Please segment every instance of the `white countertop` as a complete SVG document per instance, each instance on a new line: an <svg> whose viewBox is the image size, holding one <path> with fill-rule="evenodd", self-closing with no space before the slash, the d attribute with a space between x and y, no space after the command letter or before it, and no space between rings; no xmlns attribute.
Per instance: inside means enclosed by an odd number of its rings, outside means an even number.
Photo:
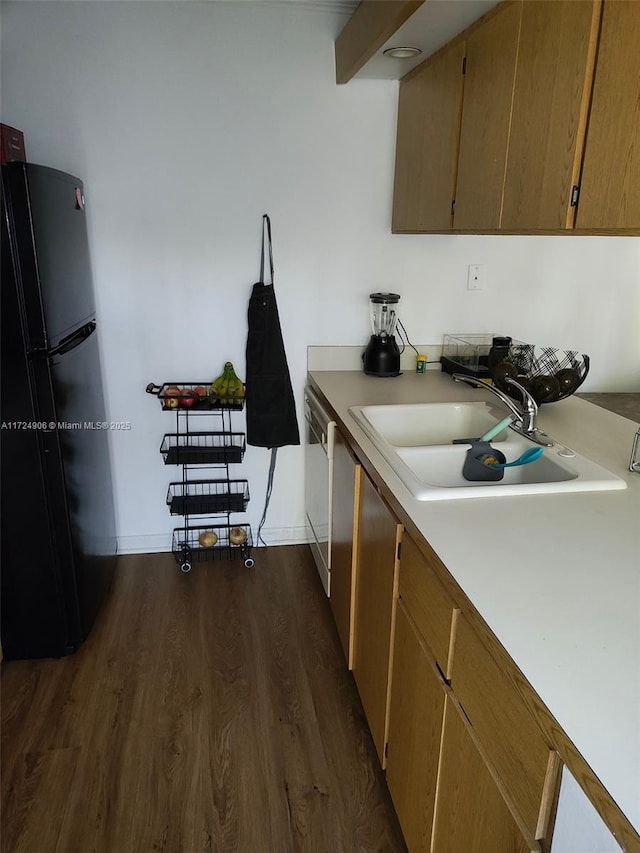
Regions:
<svg viewBox="0 0 640 853"><path fill-rule="evenodd" d="M637 424L576 397L541 407L538 425L555 440L570 447L626 480L627 490L426 502L416 501L347 410L352 406L391 403L430 402L492 399L488 393L455 383L442 372L408 373L396 378L369 377L360 371L311 371L311 377L404 509L512 657L630 822L640 831L640 476L626 470Z"/></svg>

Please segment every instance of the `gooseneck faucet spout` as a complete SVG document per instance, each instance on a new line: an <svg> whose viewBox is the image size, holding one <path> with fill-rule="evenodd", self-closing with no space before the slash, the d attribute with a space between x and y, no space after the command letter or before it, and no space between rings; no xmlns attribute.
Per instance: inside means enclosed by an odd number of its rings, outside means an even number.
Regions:
<svg viewBox="0 0 640 853"><path fill-rule="evenodd" d="M533 397L520 383L509 377L505 378L506 383L516 388L522 396L521 408L508 396L495 386L472 376L456 373L452 375L453 381L461 381L478 388L485 389L500 399L503 404L509 409L516 418L515 422L511 424L510 428L542 446L552 446L553 442L546 433L537 428L535 423L538 410L538 405Z"/></svg>

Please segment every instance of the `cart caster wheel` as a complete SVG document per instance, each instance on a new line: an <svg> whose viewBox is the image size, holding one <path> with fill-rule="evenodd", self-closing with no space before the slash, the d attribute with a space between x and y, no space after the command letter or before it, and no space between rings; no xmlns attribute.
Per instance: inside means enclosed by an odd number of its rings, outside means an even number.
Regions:
<svg viewBox="0 0 640 853"><path fill-rule="evenodd" d="M190 561L185 561L181 563L180 568L183 573L187 573L191 571L192 566Z"/></svg>
<svg viewBox="0 0 640 853"><path fill-rule="evenodd" d="M248 557L244 559L244 566L247 568L251 568L255 565L255 561L252 557Z"/></svg>

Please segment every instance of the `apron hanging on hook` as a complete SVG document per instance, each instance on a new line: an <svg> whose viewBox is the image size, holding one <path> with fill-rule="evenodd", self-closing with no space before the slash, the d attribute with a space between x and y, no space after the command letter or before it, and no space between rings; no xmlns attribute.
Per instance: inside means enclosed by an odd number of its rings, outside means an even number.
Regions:
<svg viewBox="0 0 640 853"><path fill-rule="evenodd" d="M247 444L272 449L264 509L258 530L257 541L266 544L261 536L271 495L276 460L277 448L287 445L300 445L300 439L294 399L274 289L274 272L270 217L265 213L263 220L260 271L260 280L253 286L248 309L248 330L246 350L246 408ZM265 284L265 237L268 245L270 284Z"/></svg>
<svg viewBox="0 0 640 853"><path fill-rule="evenodd" d="M246 349L246 400L247 444L269 448L300 444L299 432L295 404L280 323L274 288L274 274L270 219L266 213L263 217L263 227L260 272L260 281L253 285L248 310L248 333ZM265 284L265 237L268 245L270 284Z"/></svg>

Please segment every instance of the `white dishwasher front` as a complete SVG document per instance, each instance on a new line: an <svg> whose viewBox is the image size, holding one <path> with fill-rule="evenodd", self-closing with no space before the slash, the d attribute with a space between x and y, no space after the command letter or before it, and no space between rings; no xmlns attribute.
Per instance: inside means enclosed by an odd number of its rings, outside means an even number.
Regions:
<svg viewBox="0 0 640 853"><path fill-rule="evenodd" d="M326 594L330 596L331 544L331 498L332 494L334 435L336 423L331 418L311 389L307 385L305 392L305 508L310 538L310 545Z"/></svg>

